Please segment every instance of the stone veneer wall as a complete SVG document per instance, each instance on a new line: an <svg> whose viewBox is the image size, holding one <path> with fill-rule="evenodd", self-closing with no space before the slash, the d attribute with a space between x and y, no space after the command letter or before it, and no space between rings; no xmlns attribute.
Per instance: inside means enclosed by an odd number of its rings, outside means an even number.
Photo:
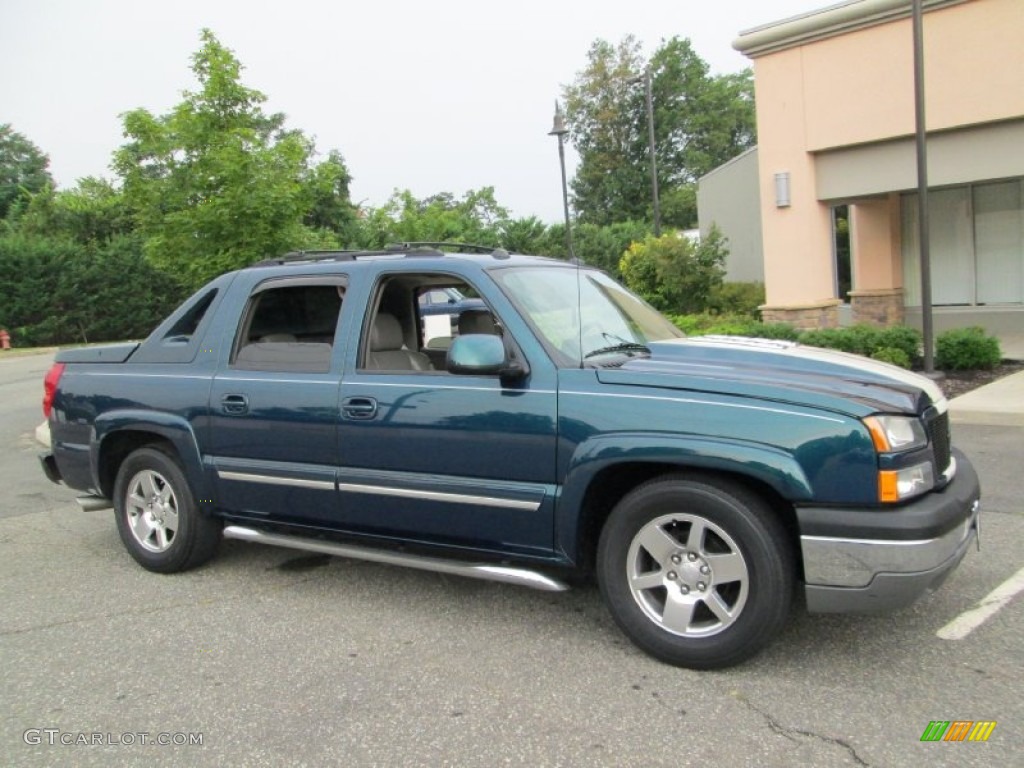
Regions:
<svg viewBox="0 0 1024 768"><path fill-rule="evenodd" d="M880 290L850 291L850 298L853 322L885 327L904 323L904 295L902 289L884 289Z"/></svg>
<svg viewBox="0 0 1024 768"><path fill-rule="evenodd" d="M776 307L765 305L760 308L762 315L762 321L766 323L787 323L800 330L805 330L823 328L834 328L839 326L839 320L838 307L842 302L838 300L833 300L819 304L788 307Z"/></svg>

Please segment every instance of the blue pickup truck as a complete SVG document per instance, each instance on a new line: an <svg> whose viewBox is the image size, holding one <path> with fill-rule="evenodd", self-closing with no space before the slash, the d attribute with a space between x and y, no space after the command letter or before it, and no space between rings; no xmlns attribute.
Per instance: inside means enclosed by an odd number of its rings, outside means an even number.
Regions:
<svg viewBox="0 0 1024 768"><path fill-rule="evenodd" d="M125 549L145 568L165 574L199 566L228 538L359 558L552 590L594 575L614 620L638 647L668 663L695 668L724 667L748 658L776 636L801 593L810 611L860 611L899 608L937 586L958 564L977 534L980 488L970 461L951 446L947 402L933 382L890 366L850 355L758 339L685 338L671 323L608 276L580 265L504 252L453 253L434 248L290 255L221 276L199 290L142 342L62 351L44 381L50 448L40 457L48 478L79 490L84 509L112 508ZM462 310L443 344L427 345L422 297L447 288L480 300Z"/></svg>

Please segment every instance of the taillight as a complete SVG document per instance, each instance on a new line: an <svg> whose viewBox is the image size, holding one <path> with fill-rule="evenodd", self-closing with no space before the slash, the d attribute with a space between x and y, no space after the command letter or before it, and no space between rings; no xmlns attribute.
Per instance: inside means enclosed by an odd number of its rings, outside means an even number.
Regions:
<svg viewBox="0 0 1024 768"><path fill-rule="evenodd" d="M53 404L57 387L62 374L65 368L65 364L61 363L54 363L44 378L44 395L42 403L44 417L49 419Z"/></svg>

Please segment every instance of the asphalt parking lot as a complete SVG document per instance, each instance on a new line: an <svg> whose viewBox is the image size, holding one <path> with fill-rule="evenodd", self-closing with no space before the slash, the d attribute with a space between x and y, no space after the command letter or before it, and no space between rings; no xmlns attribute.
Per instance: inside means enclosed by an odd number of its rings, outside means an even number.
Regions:
<svg viewBox="0 0 1024 768"><path fill-rule="evenodd" d="M981 553L972 551L943 588L903 612L873 616L795 616L779 640L754 660L725 672L701 673L667 667L635 650L615 628L594 587L557 594L227 541L212 564L189 573L162 577L139 569L122 548L110 512L81 512L70 490L51 485L38 467L30 432L41 419L38 405L48 356L0 360L0 656L2 660L0 762L7 765L351 765L424 766L729 765L774 766L1020 765L1024 736L1024 597L1018 597L961 640L942 640L936 632L1022 569L1024 506L1017 482L1024 464L1024 428L956 425L953 440L974 459L984 487ZM921 735L932 720L996 721L988 742L921 742Z"/></svg>

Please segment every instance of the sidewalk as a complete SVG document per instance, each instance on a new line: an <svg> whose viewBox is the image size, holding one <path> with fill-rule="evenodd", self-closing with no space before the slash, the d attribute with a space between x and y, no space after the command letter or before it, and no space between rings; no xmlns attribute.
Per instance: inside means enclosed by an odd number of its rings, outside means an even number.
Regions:
<svg viewBox="0 0 1024 768"><path fill-rule="evenodd" d="M1024 332L1014 333L999 334L999 338L1001 351L1004 358L1014 360L1024 360Z"/></svg>
<svg viewBox="0 0 1024 768"><path fill-rule="evenodd" d="M950 400L949 406L952 423L1024 427L1024 370Z"/></svg>
<svg viewBox="0 0 1024 768"><path fill-rule="evenodd" d="M1006 426L1024 426L1024 370L981 387L949 401L951 421L955 423ZM1004 358L1014 360L1024 360L1024 332L1018 333L999 334L1001 352Z"/></svg>

